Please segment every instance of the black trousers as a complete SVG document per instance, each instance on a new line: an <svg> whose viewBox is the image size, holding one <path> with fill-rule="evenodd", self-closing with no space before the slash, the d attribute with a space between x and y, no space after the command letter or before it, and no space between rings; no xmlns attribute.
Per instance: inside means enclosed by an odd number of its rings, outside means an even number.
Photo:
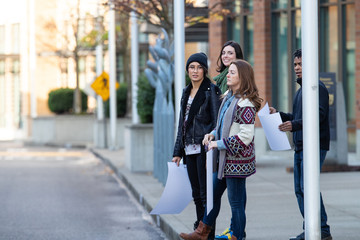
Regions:
<svg viewBox="0 0 360 240"><path fill-rule="evenodd" d="M199 221L203 219L206 203L206 154L202 145L201 148L201 153L192 155L186 155L186 160L187 170L192 189L192 195L196 207L197 221Z"/></svg>

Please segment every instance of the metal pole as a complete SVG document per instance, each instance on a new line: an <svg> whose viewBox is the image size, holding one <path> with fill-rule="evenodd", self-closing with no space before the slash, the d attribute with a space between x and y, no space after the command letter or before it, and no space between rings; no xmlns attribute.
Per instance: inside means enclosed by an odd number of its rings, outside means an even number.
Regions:
<svg viewBox="0 0 360 240"><path fill-rule="evenodd" d="M131 12L131 79L132 83L131 88L132 86L132 123L135 124L139 123L139 117L137 109L137 95L138 87L137 87L139 68L139 50L138 33L138 29L137 18L135 12Z"/></svg>
<svg viewBox="0 0 360 240"><path fill-rule="evenodd" d="M103 70L103 45L101 40L102 36L102 32L101 20L102 20L99 7L101 3L99 1L97 9L97 23L96 27L98 32L97 41L98 42L96 48L96 76L100 76L102 74ZM99 94L97 97L97 116L99 127L99 129L102 123L104 142L99 145L105 148L107 147L107 142L106 121L104 115L105 115L105 111L102 98ZM102 138L98 136L98 140ZM98 131L99 134L102 131Z"/></svg>
<svg viewBox="0 0 360 240"><path fill-rule="evenodd" d="M174 55L175 79L175 129L177 129L180 110L180 105L182 90L185 84L185 70L184 66L185 62L184 56L185 48L185 44L184 11L184 1L176 0L174 3L174 49L175 47Z"/></svg>
<svg viewBox="0 0 360 240"><path fill-rule="evenodd" d="M30 24L29 31L29 52L30 58L29 56L30 75L31 93L30 98L31 106L30 104L31 117L33 118L37 117L37 111L36 82L35 78L36 64L36 57L35 36L35 2L34 0L30 0L29 5L30 10L29 13Z"/></svg>
<svg viewBox="0 0 360 240"><path fill-rule="evenodd" d="M319 158L320 154L319 143L319 102L318 81L319 77L318 68L319 65L318 60L318 1L308 0L301 0L302 42L302 80L303 128L303 133L304 185L304 197L305 219L305 239L310 240L318 240L321 238L320 225L320 167Z"/></svg>
<svg viewBox="0 0 360 240"><path fill-rule="evenodd" d="M97 15L97 23L96 27L98 32L97 41L98 43L96 47L96 76L100 76L102 74L103 68L103 48L101 40L101 32L102 34L101 27L101 17L99 11L99 6L98 4ZM100 121L104 119L103 101L101 96L98 95L97 98L97 119Z"/></svg>
<svg viewBox="0 0 360 240"><path fill-rule="evenodd" d="M110 5L109 16L109 32L108 36L109 40L109 50L110 68L109 72L110 84L110 133L111 141L110 148L111 150L115 150L116 146L116 120L117 116L116 101L116 88L115 83L116 85L116 53L115 30L115 12L114 5L112 1L109 2Z"/></svg>

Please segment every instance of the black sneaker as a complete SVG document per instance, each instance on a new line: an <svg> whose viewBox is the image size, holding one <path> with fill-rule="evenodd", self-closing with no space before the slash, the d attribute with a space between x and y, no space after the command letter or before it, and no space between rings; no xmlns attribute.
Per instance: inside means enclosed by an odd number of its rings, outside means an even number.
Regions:
<svg viewBox="0 0 360 240"><path fill-rule="evenodd" d="M331 240L333 239L331 235L332 234L326 233L321 233L321 240ZM305 240L305 236L304 232L295 237L290 238L289 240Z"/></svg>
<svg viewBox="0 0 360 240"><path fill-rule="evenodd" d="M295 237L292 237L288 239L290 240L305 240L305 235L303 231L302 233Z"/></svg>
<svg viewBox="0 0 360 240"><path fill-rule="evenodd" d="M332 240L332 237L330 233L321 233L321 240Z"/></svg>

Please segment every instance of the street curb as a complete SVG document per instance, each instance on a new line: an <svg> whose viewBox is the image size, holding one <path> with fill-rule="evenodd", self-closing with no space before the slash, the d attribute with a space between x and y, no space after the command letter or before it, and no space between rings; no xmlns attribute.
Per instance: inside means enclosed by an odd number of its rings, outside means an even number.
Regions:
<svg viewBox="0 0 360 240"><path fill-rule="evenodd" d="M104 162L104 164L111 168L111 169L116 175L125 185L127 187L138 202L139 204L143 206L148 213L150 213L151 212L153 208L149 203L146 198L143 197L143 196L135 187L129 180L126 175L127 174L124 174L107 158L98 153L97 151L92 148L89 148L90 152L91 152L98 158ZM150 215L153 220L156 224L166 235L168 239L175 240L182 240L179 236L179 234L162 216L158 215Z"/></svg>

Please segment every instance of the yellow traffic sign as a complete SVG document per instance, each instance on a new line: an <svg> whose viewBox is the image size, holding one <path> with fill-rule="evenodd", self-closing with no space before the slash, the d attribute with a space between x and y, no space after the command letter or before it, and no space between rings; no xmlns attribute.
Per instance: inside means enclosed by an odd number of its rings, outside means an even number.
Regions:
<svg viewBox="0 0 360 240"><path fill-rule="evenodd" d="M102 97L103 101L104 101L108 100L110 95L109 91L110 85L109 80L109 76L105 71L100 75L98 76L91 85L91 86L98 95ZM119 88L119 84L117 81L115 86L117 90L118 86Z"/></svg>

